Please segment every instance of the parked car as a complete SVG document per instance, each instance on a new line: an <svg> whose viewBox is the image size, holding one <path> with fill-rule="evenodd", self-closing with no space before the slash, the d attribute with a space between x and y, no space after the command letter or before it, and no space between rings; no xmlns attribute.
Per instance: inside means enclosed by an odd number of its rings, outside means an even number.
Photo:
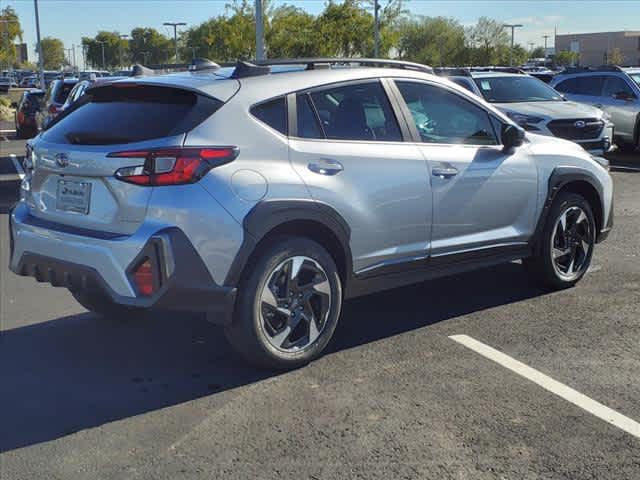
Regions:
<svg viewBox="0 0 640 480"><path fill-rule="evenodd" d="M16 134L18 138L29 138L35 136L38 131L36 121L36 114L41 108L45 92L41 90L33 90L24 91L17 105L15 115L15 124Z"/></svg>
<svg viewBox="0 0 640 480"><path fill-rule="evenodd" d="M90 79L78 81L70 92L65 102L62 106L60 110L63 111L67 110L67 109L81 98L83 97L88 88L94 85L102 84L119 80L126 77L103 77L97 78L91 77Z"/></svg>
<svg viewBox="0 0 640 480"><path fill-rule="evenodd" d="M20 82L20 87L23 88L37 88L39 85L39 78L36 76L28 76L23 78Z"/></svg>
<svg viewBox="0 0 640 480"><path fill-rule="evenodd" d="M606 66L597 68L569 69L555 76L550 85L570 99L580 102L593 105L606 111L615 125L615 141L621 150L632 151L640 146L640 68L622 68L614 66Z"/></svg>
<svg viewBox="0 0 640 480"><path fill-rule="evenodd" d="M601 155L611 149L614 127L607 114L601 110L589 105L566 100L563 96L543 82L529 75L496 71L470 71L458 70L448 77L456 83L481 96L506 114L526 130L545 135L554 136L574 141L591 153Z"/></svg>
<svg viewBox="0 0 640 480"><path fill-rule="evenodd" d="M301 63L300 71L272 74L267 62L258 66L242 62L232 68L128 79L91 88L83 101L28 144L29 165L18 204L10 213L10 267L14 272L69 289L82 306L99 314L137 316L154 307L206 312L210 320L222 325L231 344L249 361L266 368L295 368L321 355L335 331L343 299L520 258L530 273L552 288L566 288L578 282L588 269L596 243L605 239L612 225L612 184L606 160L593 156L572 142L524 131L494 106L435 75L425 66L391 60L349 61L307 60L270 61L278 65ZM307 68L321 62L326 68Z"/></svg>
<svg viewBox="0 0 640 480"><path fill-rule="evenodd" d="M4 92L8 92L10 88L14 88L18 87L13 77L3 76L5 77L0 77L0 91Z"/></svg>
<svg viewBox="0 0 640 480"><path fill-rule="evenodd" d="M45 129L52 120L61 112L61 108L70 92L78 81L76 78L66 78L62 79L53 80L47 89L43 107L36 115L36 119L39 131Z"/></svg>

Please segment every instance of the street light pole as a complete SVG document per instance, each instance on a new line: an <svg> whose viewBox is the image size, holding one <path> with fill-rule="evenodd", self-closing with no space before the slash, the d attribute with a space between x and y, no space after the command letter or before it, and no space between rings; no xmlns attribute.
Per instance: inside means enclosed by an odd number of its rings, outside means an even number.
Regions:
<svg viewBox="0 0 640 480"><path fill-rule="evenodd" d="M380 40L380 29L379 14L380 6L378 0L374 0L374 57L379 58Z"/></svg>
<svg viewBox="0 0 640 480"><path fill-rule="evenodd" d="M172 26L174 30L174 34L175 54L175 62L177 63L179 62L178 55L177 32L177 27L180 26L184 26L188 25L184 22L164 22L163 25L168 26Z"/></svg>
<svg viewBox="0 0 640 480"><path fill-rule="evenodd" d="M511 47L510 51L509 60L510 66L513 66L513 55L514 43L515 29L523 27L523 25L521 24L503 24L504 29L505 28L510 28L511 30Z"/></svg>
<svg viewBox="0 0 640 480"><path fill-rule="evenodd" d="M543 35L544 41L544 50L545 68L547 65L547 41L549 37L549 35Z"/></svg>
<svg viewBox="0 0 640 480"><path fill-rule="evenodd" d="M122 48L122 44L123 43L119 42L119 47L120 67L123 68L124 66L123 61ZM120 34L119 37L120 40L123 40L128 38L128 35L126 34Z"/></svg>
<svg viewBox="0 0 640 480"><path fill-rule="evenodd" d="M102 41L96 40L96 44L97 43L101 44L102 50L102 62L103 70L107 71L106 70L106 68L105 51L104 46L107 42L106 41Z"/></svg>
<svg viewBox="0 0 640 480"><path fill-rule="evenodd" d="M264 28L263 5L262 0L256 0L255 3L256 29L256 60L265 60L264 32Z"/></svg>
<svg viewBox="0 0 640 480"><path fill-rule="evenodd" d="M41 90L45 88L44 67L44 60L42 50L40 31L39 15L38 8L38 0L34 0L35 15L36 25L37 43L38 55L39 59L38 60L39 70L40 86Z"/></svg>

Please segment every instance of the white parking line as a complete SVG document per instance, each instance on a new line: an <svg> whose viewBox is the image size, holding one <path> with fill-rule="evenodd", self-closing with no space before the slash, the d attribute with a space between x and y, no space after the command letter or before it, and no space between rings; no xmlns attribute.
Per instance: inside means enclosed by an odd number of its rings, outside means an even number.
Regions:
<svg viewBox="0 0 640 480"><path fill-rule="evenodd" d="M10 157L18 175L20 178L20 180L24 179L25 175L25 172L20 162L15 154L10 154Z"/></svg>
<svg viewBox="0 0 640 480"><path fill-rule="evenodd" d="M491 347L484 344L466 335L454 335L449 338L527 379L537 384L543 388L603 420L640 439L640 423L633 420L609 408L571 388Z"/></svg>

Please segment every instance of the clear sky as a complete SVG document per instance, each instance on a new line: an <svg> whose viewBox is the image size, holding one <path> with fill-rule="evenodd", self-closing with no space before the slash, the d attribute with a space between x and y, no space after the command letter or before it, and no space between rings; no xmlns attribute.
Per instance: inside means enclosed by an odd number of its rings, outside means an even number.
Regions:
<svg viewBox="0 0 640 480"><path fill-rule="evenodd" d="M552 35L556 26L559 33L574 33L598 31L640 30L640 0L431 0L406 0L406 7L412 14L453 17L465 25L473 24L481 16L486 16L510 23L522 23L525 27L516 31L516 42L527 47L530 41L537 45L543 45L542 35ZM63 40L66 48L80 44L82 36L93 36L100 30L117 31L128 34L136 26L154 27L167 34L172 34L172 30L162 26L164 21L183 21L191 25L197 24L213 16L223 13L228 0L39 0L41 35L57 37ZM35 22L33 0L0 0L0 8L10 5L18 12L24 32L24 40L29 44L29 58L34 60ZM286 1L276 0L276 4L288 3L298 6L314 14L322 11L326 0L296 0ZM553 38L549 38L549 46L553 46Z"/></svg>

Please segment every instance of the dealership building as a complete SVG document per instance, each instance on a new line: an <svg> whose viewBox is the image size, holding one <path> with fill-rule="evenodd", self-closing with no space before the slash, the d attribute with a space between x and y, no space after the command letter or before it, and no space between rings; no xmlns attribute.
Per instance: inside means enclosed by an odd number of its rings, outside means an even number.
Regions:
<svg viewBox="0 0 640 480"><path fill-rule="evenodd" d="M579 54L579 64L585 66L596 66L607 64L610 57L614 51L619 51L623 60L622 65L640 65L640 31L619 31L617 32L610 32L575 34L559 34L555 36L555 48L556 52L565 51L571 51Z"/></svg>

